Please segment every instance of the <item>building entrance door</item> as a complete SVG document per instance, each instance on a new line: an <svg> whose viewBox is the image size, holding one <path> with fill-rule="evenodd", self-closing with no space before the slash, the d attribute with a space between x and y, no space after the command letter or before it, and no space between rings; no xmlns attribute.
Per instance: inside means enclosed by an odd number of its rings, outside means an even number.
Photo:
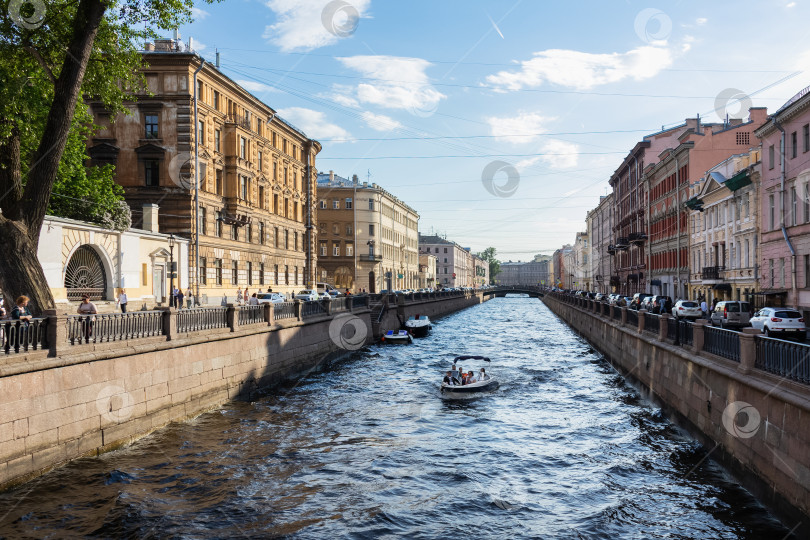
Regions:
<svg viewBox="0 0 810 540"><path fill-rule="evenodd" d="M163 265L155 265L153 268L153 294L155 297L155 301L162 303L166 301L166 288L165 269Z"/></svg>

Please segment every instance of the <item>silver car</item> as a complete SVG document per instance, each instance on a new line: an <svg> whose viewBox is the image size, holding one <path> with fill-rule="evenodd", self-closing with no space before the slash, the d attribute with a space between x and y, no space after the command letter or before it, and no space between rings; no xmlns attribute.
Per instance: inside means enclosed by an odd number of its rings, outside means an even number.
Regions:
<svg viewBox="0 0 810 540"><path fill-rule="evenodd" d="M678 300L671 310L673 317L680 319L680 318L691 319L697 319L702 317L702 312L698 303L693 301L683 300Z"/></svg>
<svg viewBox="0 0 810 540"><path fill-rule="evenodd" d="M712 325L724 328L732 326L737 327L748 326L750 315L750 305L748 302L732 301L719 301L716 305L710 316Z"/></svg>
<svg viewBox="0 0 810 540"><path fill-rule="evenodd" d="M761 308L750 320L752 327L760 329L766 336L773 337L794 337L803 342L806 338L806 325L801 313L795 310L783 308Z"/></svg>

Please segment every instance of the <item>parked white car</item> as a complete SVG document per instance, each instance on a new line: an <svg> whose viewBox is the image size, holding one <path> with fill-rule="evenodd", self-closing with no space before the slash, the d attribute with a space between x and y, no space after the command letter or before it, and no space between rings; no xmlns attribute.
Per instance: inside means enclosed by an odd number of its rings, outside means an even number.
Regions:
<svg viewBox="0 0 810 540"><path fill-rule="evenodd" d="M672 308L672 314L674 318L697 319L702 317L702 312L699 303L693 301L683 300L678 300Z"/></svg>
<svg viewBox="0 0 810 540"><path fill-rule="evenodd" d="M305 289L298 292L293 298L305 301L315 301L319 300L319 296L316 290L309 289Z"/></svg>
<svg viewBox="0 0 810 540"><path fill-rule="evenodd" d="M766 336L779 338L786 337L793 337L801 341L805 340L807 331L804 319L799 311L785 308L765 308L758 310L750 320L752 327L760 329Z"/></svg>
<svg viewBox="0 0 810 540"><path fill-rule="evenodd" d="M258 293L257 297L259 304L268 303L280 303L286 301L286 297L283 294L275 292L277 293Z"/></svg>

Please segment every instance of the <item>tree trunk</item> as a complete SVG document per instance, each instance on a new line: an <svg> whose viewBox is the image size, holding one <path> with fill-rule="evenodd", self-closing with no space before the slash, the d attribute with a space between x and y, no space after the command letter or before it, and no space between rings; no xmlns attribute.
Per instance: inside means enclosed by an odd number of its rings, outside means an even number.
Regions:
<svg viewBox="0 0 810 540"><path fill-rule="evenodd" d="M40 263L37 257L37 251L25 229L22 222L5 219L0 216L0 253L4 253L0 274L0 283L5 299L5 306L8 313L13 309L16 298L21 295L28 296L31 300L29 307L35 316L40 316L43 309L53 309L54 303L52 295Z"/></svg>

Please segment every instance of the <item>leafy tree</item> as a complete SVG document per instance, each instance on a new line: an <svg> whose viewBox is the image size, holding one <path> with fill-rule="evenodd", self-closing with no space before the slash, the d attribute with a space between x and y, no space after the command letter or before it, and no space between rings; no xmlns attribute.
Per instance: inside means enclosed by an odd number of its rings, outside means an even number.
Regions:
<svg viewBox="0 0 810 540"><path fill-rule="evenodd" d="M490 283L494 283L495 278L500 272L500 261L495 258L496 252L496 248L490 247L477 254L478 257L488 262L489 266Z"/></svg>
<svg viewBox="0 0 810 540"><path fill-rule="evenodd" d="M33 0L26 3L12 0L3 3L0 15L0 212L0 249L6 254L0 267L0 286L7 294L28 294L35 309L51 309L55 305L37 256L39 234L47 210L79 212L80 216L94 216L120 227L126 220L121 206L114 204L119 193L109 182L112 173L108 168L81 172L89 111L84 100L86 95L98 100L113 114L125 112L124 101L145 85L139 70L142 61L137 49L138 43L190 20L192 0ZM79 209L75 199L84 199L84 206Z"/></svg>

